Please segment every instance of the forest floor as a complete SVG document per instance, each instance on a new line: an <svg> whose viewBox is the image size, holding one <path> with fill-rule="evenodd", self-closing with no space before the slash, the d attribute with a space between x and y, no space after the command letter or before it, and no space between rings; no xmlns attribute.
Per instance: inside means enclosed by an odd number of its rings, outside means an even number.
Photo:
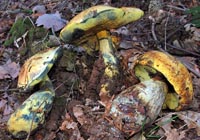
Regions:
<svg viewBox="0 0 200 140"><path fill-rule="evenodd" d="M0 140L15 140L7 131L6 124L10 116L19 106L25 100L34 92L38 90L38 86L28 93L20 93L17 87L17 80L20 69L26 60L34 54L48 47L59 46L63 46L63 55L55 64L48 74L52 82L55 89L56 95L51 112L47 115L45 123L30 136L24 139L37 140L126 140L200 140L200 41L200 28L194 27L191 14L187 14L186 10L200 5L197 0L164 0L162 3L157 0L145 0L141 1L133 0L122 1L112 0L50 0L52 1L44 0L1 0L0 3L0 92ZM123 69L127 63L145 52L152 50L161 50L167 52L181 61L188 69L191 75L194 92L194 98L188 110L178 111L162 110L153 124L143 129L135 135L128 136L124 133L112 125L108 120L104 118L105 107L99 101L100 99L98 94L101 86L101 79L105 67L98 51L88 55L81 46L73 46L62 42L59 38L60 31L63 26L60 21L67 22L80 12L94 5L109 5L114 7L133 6L142 9L145 13L141 19L135 22L111 31L116 37L119 42L117 48L116 55L120 61L121 71L123 79L119 79L120 87L116 93L139 81L133 77L128 77L129 73ZM46 13L50 15L43 18L39 22L38 18ZM55 23L57 28L54 28L52 23ZM23 23L17 22L18 21L23 21Z"/></svg>

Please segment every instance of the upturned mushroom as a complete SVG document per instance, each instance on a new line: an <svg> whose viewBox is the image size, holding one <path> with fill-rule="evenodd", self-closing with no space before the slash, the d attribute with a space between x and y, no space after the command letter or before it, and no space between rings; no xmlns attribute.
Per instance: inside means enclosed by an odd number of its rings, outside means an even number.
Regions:
<svg viewBox="0 0 200 140"><path fill-rule="evenodd" d="M41 52L37 54L36 54L27 60L21 69L21 71L19 75L18 83L18 87L23 89L24 90L28 90L32 88L37 84L39 83L40 85L40 90L32 94L29 98L25 100L21 106L11 115L7 123L7 127L9 132L16 138L23 138L30 134L45 122L45 118L48 113L51 109L53 101L55 94L52 83L47 74L53 65L53 64L57 59L61 52L61 47L55 47L57 48L52 48Z"/></svg>
<svg viewBox="0 0 200 140"><path fill-rule="evenodd" d="M156 51L150 51L145 53L138 58L134 64L136 66L131 66L132 70L139 79L140 83L132 86L126 89L114 97L114 99L110 101L110 104L107 104L105 114L108 119L125 134L132 135L139 131L144 127L152 123L158 116L161 110L164 106L170 109L175 110L183 110L188 108L193 98L193 89L191 77L188 71L183 64L174 57L168 54L162 52ZM173 89L175 93L171 93ZM171 84L172 86L168 85Z"/></svg>
<svg viewBox="0 0 200 140"><path fill-rule="evenodd" d="M100 95L101 101L104 105L111 97L109 88L114 85L114 79L118 76L119 72L118 67L118 61L115 55L114 48L115 48L111 39L109 30L112 29L118 28L122 26L137 20L141 18L143 16L144 12L141 10L137 8L129 7L115 8L110 6L106 6L100 5L99 6L95 6L85 10L80 13L71 20L62 30L60 34L60 37L64 42L76 45L81 45L87 43L90 38L92 37L96 37L98 41L99 46L98 46L103 58L104 62L106 68L105 69L104 75L108 79L105 83L101 85Z"/></svg>
<svg viewBox="0 0 200 140"><path fill-rule="evenodd" d="M135 69L138 69L140 66L140 70L135 70L136 74L139 78L141 80L145 80L150 78L151 77L147 78L148 73L149 74L148 70L151 70L151 73L157 74L159 72L164 76L169 83L173 89L169 89L170 91L171 92L166 95L165 106L172 110L182 110L187 109L192 101L194 95L193 94L193 90L192 79L190 74L186 67L177 59L174 57L168 54L162 52L156 51L150 51L145 53L137 60ZM145 75L146 72L146 77Z"/></svg>

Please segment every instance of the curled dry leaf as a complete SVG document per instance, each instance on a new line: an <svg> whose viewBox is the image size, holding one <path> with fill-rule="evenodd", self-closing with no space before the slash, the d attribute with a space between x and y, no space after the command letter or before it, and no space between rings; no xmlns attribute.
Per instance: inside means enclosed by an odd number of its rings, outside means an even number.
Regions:
<svg viewBox="0 0 200 140"><path fill-rule="evenodd" d="M2 99L0 101L0 111L1 113L4 109L6 105L7 101L8 100Z"/></svg>
<svg viewBox="0 0 200 140"><path fill-rule="evenodd" d="M84 115L83 109L79 106L75 106L74 108L73 106L73 111L74 115L79 123L82 125L84 125L87 121L87 119Z"/></svg>
<svg viewBox="0 0 200 140"><path fill-rule="evenodd" d="M4 110L3 115L5 116L10 114L14 111L10 105L6 105Z"/></svg>

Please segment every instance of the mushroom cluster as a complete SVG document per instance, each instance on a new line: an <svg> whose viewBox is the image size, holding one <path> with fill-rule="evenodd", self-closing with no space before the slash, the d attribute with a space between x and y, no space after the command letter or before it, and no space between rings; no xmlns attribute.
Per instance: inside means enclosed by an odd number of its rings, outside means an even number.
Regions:
<svg viewBox="0 0 200 140"><path fill-rule="evenodd" d="M109 89L115 82L120 72L119 67L118 69L120 63L115 55L115 46L112 40L109 30L117 28L137 20L143 16L144 12L138 8L128 7L116 8L109 6L98 5L87 9L76 16L64 27L60 33L60 37L65 43L85 46L87 50L99 50L103 58L105 66L104 76L108 79L101 86L99 95L102 103L105 107L105 116L111 120L112 120L113 124L123 132L131 135L141 130L142 126L146 124L151 124L158 116L163 106L166 106L171 109L178 110L185 109L191 101L193 96L192 82L188 71L180 62L171 56L160 52L154 51L148 52L143 55L137 60L136 65L133 70L136 76L140 79L140 83L129 87L113 98L110 90ZM61 52L61 47L56 47L37 54L28 59L23 66L19 75L18 86L24 90L28 90L32 88L37 84L40 83L40 90L34 93L12 114L7 124L9 132L16 138L21 138L39 127L39 125L44 124L45 116L50 110L55 94L51 81L49 79L47 74L57 59ZM152 74L157 75L163 75L174 88L174 92L172 97L168 92L169 91L167 83L158 76L152 76ZM171 104L171 99L177 101L175 106ZM184 74L187 78L186 80L182 80Z"/></svg>

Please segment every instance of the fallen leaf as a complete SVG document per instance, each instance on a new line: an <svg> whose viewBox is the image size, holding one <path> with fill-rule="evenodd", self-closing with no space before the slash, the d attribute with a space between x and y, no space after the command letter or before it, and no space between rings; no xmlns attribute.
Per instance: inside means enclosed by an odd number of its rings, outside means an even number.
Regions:
<svg viewBox="0 0 200 140"><path fill-rule="evenodd" d="M61 18L59 12L54 13L56 14L44 14L38 17L38 19L36 21L37 26L42 26L43 24L44 28L49 29L51 29L52 27L53 31L58 31L63 28L66 24L67 21Z"/></svg>
<svg viewBox="0 0 200 140"><path fill-rule="evenodd" d="M1 99L0 102L0 112L3 111L6 105L7 101L3 99Z"/></svg>
<svg viewBox="0 0 200 140"><path fill-rule="evenodd" d="M78 123L74 122L70 115L67 113L65 115L65 120L64 120L59 128L60 130L64 131L69 134L70 134L70 137L67 139L72 140L84 140L83 136L82 138L81 135L81 134L78 127Z"/></svg>
<svg viewBox="0 0 200 140"><path fill-rule="evenodd" d="M166 140L182 140L186 136L188 131L192 129L196 129L197 135L200 136L200 113L195 112L191 111L182 111L184 112L179 112L169 113L169 114L165 116L160 119L159 120L156 124L159 126L164 130L164 135L166 136ZM175 128L172 123L173 122L177 121L173 119L174 117L173 118L174 114L180 120L184 121L184 122L179 128ZM186 127L186 129L181 129L184 127ZM185 126L184 124L185 123Z"/></svg>
<svg viewBox="0 0 200 140"><path fill-rule="evenodd" d="M73 120L69 114L67 112L65 115L65 120L64 120L59 128L60 130L65 131L63 130L73 129L73 130L77 128L77 123L73 121Z"/></svg>
<svg viewBox="0 0 200 140"><path fill-rule="evenodd" d="M20 69L19 63L18 65L16 62L11 62L10 58L6 63L6 64L0 66L0 79L3 79L10 78L14 79L18 76Z"/></svg>
<svg viewBox="0 0 200 140"><path fill-rule="evenodd" d="M161 118L160 121L156 124L159 126L164 130L164 135L166 136L166 140L180 140L186 136L184 136L185 134L185 130L184 130L180 132L178 129L174 128L173 127L171 123L173 120L172 121L172 116L173 114L171 113Z"/></svg>
<svg viewBox="0 0 200 140"><path fill-rule="evenodd" d="M46 14L46 7L43 5L37 5L33 7L32 10L33 12L32 17L35 18L36 18L44 14Z"/></svg>
<svg viewBox="0 0 200 140"><path fill-rule="evenodd" d="M189 129L191 128L195 128L197 131L197 135L200 136L200 113L195 112L191 111L186 111L184 112L180 112L176 113L180 119L184 121L187 125Z"/></svg>
<svg viewBox="0 0 200 140"><path fill-rule="evenodd" d="M74 115L79 123L82 125L86 124L88 122L86 117L85 116L82 108L78 106L74 106L76 107L73 107L73 111Z"/></svg>
<svg viewBox="0 0 200 140"><path fill-rule="evenodd" d="M4 116L8 115L14 112L14 111L11 107L10 105L6 105L3 113Z"/></svg>
<svg viewBox="0 0 200 140"><path fill-rule="evenodd" d="M5 69L4 66L0 66L0 79L4 79L9 78L8 73Z"/></svg>

